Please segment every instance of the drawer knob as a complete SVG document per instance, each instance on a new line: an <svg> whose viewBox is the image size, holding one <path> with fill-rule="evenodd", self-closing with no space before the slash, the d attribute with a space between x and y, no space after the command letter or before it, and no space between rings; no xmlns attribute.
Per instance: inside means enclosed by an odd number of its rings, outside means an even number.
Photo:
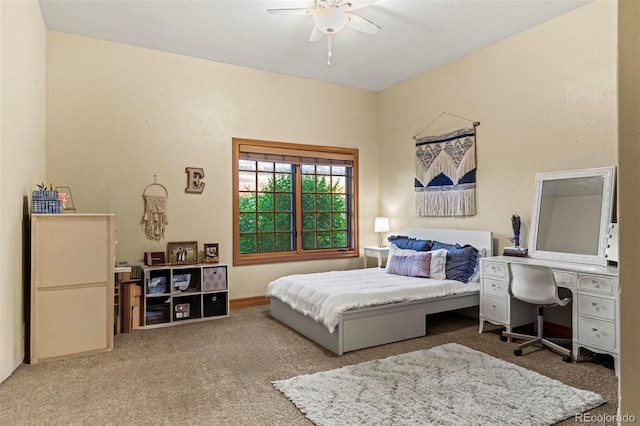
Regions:
<svg viewBox="0 0 640 426"><path fill-rule="evenodd" d="M597 311L599 311L599 305L597 303L593 302L592 303L592 307Z"/></svg>
<svg viewBox="0 0 640 426"><path fill-rule="evenodd" d="M600 336L600 334L597 328L592 328L593 333L594 331L595 336L599 338Z"/></svg>
<svg viewBox="0 0 640 426"><path fill-rule="evenodd" d="M596 288L600 288L598 280L594 279L593 278L592 283Z"/></svg>
<svg viewBox="0 0 640 426"><path fill-rule="evenodd" d="M495 311L496 308L496 305L492 305L492 307Z"/></svg>
<svg viewBox="0 0 640 426"><path fill-rule="evenodd" d="M496 272L497 270L496 266L492 266L491 268L493 272Z"/></svg>
<svg viewBox="0 0 640 426"><path fill-rule="evenodd" d="M216 300L217 302L217 297L216 296L212 296L211 300L215 302Z"/></svg>
<svg viewBox="0 0 640 426"><path fill-rule="evenodd" d="M497 287L495 283L492 283L492 287L495 289Z"/></svg>

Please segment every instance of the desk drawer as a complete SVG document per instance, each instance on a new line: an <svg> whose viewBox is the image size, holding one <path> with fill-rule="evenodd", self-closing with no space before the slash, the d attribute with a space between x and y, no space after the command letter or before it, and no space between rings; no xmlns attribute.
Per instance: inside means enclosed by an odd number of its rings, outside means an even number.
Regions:
<svg viewBox="0 0 640 426"><path fill-rule="evenodd" d="M508 291L508 285L506 281L501 281L489 278L484 278L482 283L483 293L484 294L500 297L507 297Z"/></svg>
<svg viewBox="0 0 640 426"><path fill-rule="evenodd" d="M574 286L575 278L574 280L575 274L570 273L562 271L555 271L554 269L553 274L556 282L559 286L564 287L573 288Z"/></svg>
<svg viewBox="0 0 640 426"><path fill-rule="evenodd" d="M577 305L578 313L580 314L592 316L599 318L613 321L615 318L615 303L613 299L606 299L604 298L579 294L577 298Z"/></svg>
<svg viewBox="0 0 640 426"><path fill-rule="evenodd" d="M606 293L613 294L614 278L608 277L599 276L591 275L586 275L582 276L579 276L578 283L578 287L579 289L595 291Z"/></svg>
<svg viewBox="0 0 640 426"><path fill-rule="evenodd" d="M597 346L604 349L612 350L616 349L615 323L581 316L578 316L578 339L579 343Z"/></svg>
<svg viewBox="0 0 640 426"><path fill-rule="evenodd" d="M483 316L488 319L497 321L503 323L508 323L507 310L507 300L494 297L490 296L482 296L482 307L481 311Z"/></svg>
<svg viewBox="0 0 640 426"><path fill-rule="evenodd" d="M483 262L483 274L486 275L503 278L507 279L507 266L506 264L490 262Z"/></svg>

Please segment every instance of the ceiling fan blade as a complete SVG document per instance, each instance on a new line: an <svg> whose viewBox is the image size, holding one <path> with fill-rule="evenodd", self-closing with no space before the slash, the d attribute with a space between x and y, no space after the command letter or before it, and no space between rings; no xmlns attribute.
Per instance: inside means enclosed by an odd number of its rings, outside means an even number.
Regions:
<svg viewBox="0 0 640 426"><path fill-rule="evenodd" d="M267 12L271 14L275 14L296 15L312 15L315 11L315 9L302 8L286 8L282 9L267 9Z"/></svg>
<svg viewBox="0 0 640 426"><path fill-rule="evenodd" d="M363 0L357 1L359 0L356 0L352 1L348 1L348 2L351 6L347 10L352 11L360 9L371 5L377 2L379 0L366 0L368 1Z"/></svg>
<svg viewBox="0 0 640 426"><path fill-rule="evenodd" d="M370 35L374 35L382 28L374 23L366 19L356 15L350 14L346 14L349 18L348 26L356 30L366 33Z"/></svg>
<svg viewBox="0 0 640 426"><path fill-rule="evenodd" d="M311 33L309 40L311 42L319 40L325 34L315 26L314 27Z"/></svg>

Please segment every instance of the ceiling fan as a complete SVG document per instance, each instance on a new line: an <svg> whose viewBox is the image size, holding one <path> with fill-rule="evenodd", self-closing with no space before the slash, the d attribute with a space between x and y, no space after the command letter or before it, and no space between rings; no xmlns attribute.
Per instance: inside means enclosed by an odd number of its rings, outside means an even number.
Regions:
<svg viewBox="0 0 640 426"><path fill-rule="evenodd" d="M315 24L310 36L309 41L318 41L324 34L328 34L328 44L327 65L331 67L331 36L340 31L346 26L373 36L379 31L381 27L374 23L351 12L370 5L377 0L366 3L355 4L347 0L315 0L315 8L297 8L267 9L268 13L275 14L300 15L311 15Z"/></svg>

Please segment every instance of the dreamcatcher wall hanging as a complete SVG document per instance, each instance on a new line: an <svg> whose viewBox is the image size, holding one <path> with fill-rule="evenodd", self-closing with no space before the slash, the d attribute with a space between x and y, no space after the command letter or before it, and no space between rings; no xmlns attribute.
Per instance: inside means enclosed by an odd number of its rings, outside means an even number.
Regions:
<svg viewBox="0 0 640 426"><path fill-rule="evenodd" d="M168 224L167 208L168 192L164 185L157 183L155 174L154 176L154 182L146 187L143 192L143 197L145 208L142 222L145 234L147 239L158 242L165 237L166 228Z"/></svg>

